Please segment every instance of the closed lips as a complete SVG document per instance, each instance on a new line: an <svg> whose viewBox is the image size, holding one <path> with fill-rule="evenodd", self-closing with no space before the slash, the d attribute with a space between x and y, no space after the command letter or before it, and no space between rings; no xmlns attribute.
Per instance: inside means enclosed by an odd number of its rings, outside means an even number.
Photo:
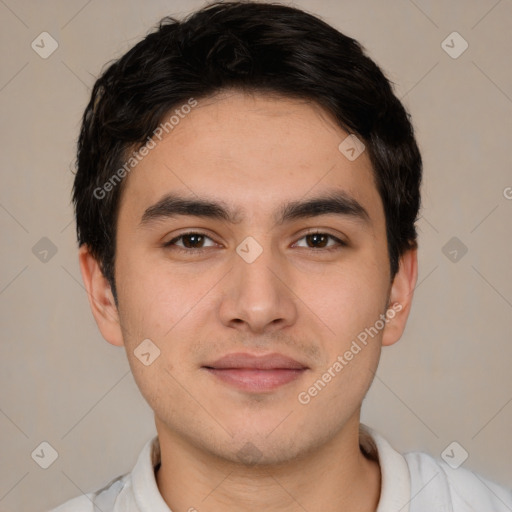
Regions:
<svg viewBox="0 0 512 512"><path fill-rule="evenodd" d="M247 353L232 353L204 366L205 368L221 370L224 369L273 370L302 370L309 367L289 357L276 353L259 356Z"/></svg>

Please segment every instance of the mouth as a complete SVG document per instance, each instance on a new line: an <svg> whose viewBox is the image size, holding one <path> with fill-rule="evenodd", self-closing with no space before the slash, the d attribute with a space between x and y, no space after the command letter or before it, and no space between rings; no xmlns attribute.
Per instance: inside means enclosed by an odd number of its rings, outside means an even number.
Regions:
<svg viewBox="0 0 512 512"><path fill-rule="evenodd" d="M229 385L247 392L260 392L271 391L281 386L289 383L300 377L309 367L291 358L276 353L259 356L246 353L234 353L227 355L216 361L202 367L216 378Z"/></svg>

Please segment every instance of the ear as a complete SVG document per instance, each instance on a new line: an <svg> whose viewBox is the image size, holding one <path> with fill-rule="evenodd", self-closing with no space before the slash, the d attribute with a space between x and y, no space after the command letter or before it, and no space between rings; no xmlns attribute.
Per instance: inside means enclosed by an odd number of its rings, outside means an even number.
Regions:
<svg viewBox="0 0 512 512"><path fill-rule="evenodd" d="M382 346L388 346L394 344L399 340L404 331L411 307L414 289L416 285L418 269L417 254L417 248L407 250L401 257L399 263L399 269L393 280L389 296L389 302L388 309L386 314L387 320L382 339Z"/></svg>
<svg viewBox="0 0 512 512"><path fill-rule="evenodd" d="M123 346L122 332L120 327L118 311L111 289L110 285L104 276L99 263L92 255L87 245L83 244L79 250L79 263L82 276L87 293L92 312L100 331L105 340L114 345L119 346Z"/></svg>

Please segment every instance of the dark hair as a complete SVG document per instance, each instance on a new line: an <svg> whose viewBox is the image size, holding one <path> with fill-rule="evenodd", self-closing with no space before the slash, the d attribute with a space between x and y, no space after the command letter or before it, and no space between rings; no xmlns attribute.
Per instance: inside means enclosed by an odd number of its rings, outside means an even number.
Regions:
<svg viewBox="0 0 512 512"><path fill-rule="evenodd" d="M79 246L86 243L97 260L116 297L114 271L117 215L124 181L117 186L102 188L122 167L135 149L141 148L172 109L193 99L205 98L226 89L270 93L314 102L330 113L344 130L355 135L364 142L372 164L375 182L384 206L391 278L397 273L400 255L408 249L417 247L416 219L419 211L422 162L408 113L393 92L390 83L376 64L368 57L360 44L314 16L296 8L278 4L254 2L216 2L205 7L181 21L168 17L161 20L159 27L107 68L96 82L84 114L78 143L77 164L73 193Z"/></svg>

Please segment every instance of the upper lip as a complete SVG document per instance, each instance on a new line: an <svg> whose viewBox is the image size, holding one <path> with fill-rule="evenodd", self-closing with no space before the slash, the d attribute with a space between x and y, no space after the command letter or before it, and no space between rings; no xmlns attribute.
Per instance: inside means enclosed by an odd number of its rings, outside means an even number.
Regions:
<svg viewBox="0 0 512 512"><path fill-rule="evenodd" d="M306 369L307 366L291 358L278 353L272 353L264 355L256 355L248 353L230 353L211 363L203 366L207 368L220 369L258 369L262 370L281 369Z"/></svg>

